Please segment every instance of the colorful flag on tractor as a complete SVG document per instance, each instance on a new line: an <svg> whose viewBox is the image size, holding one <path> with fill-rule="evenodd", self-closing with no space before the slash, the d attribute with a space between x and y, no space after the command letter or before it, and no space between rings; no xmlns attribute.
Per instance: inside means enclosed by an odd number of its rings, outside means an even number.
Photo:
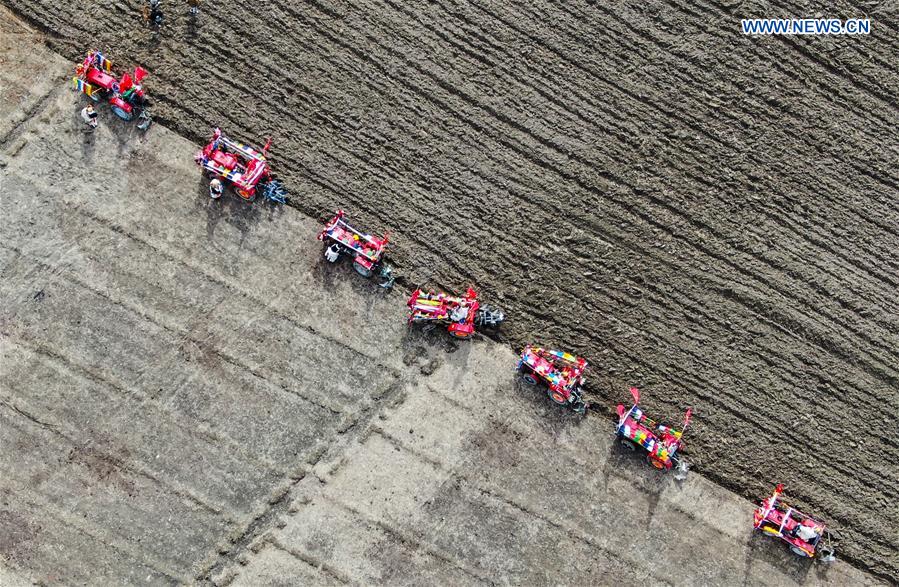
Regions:
<svg viewBox="0 0 899 587"><path fill-rule="evenodd" d="M102 68L107 72L111 72L112 62L103 56L102 52L97 52L96 57L98 67Z"/></svg>
<svg viewBox="0 0 899 587"><path fill-rule="evenodd" d="M636 387L632 387L631 386L630 391L633 397L635 405L636 404L638 404L640 395L639 391Z"/></svg>
<svg viewBox="0 0 899 587"><path fill-rule="evenodd" d="M78 91L82 92L89 96L92 96L95 88L85 81L76 77L72 79L74 83L74 88Z"/></svg>

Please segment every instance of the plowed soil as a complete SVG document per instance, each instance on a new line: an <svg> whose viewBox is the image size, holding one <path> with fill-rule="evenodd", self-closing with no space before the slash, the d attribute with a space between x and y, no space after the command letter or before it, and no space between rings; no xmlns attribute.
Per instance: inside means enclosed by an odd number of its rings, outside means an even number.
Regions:
<svg viewBox="0 0 899 587"><path fill-rule="evenodd" d="M824 7L788 2L748 3L702 0L628 1L609 8L593 2L552 2L341 0L206 3L197 22L169 4L160 35L145 28L137 1L1 0L48 35L49 46L75 61L88 47L104 48L115 62L147 66L157 120L200 142L215 124L243 139L274 137L275 166L293 193L292 205L315 217L344 206L362 225L393 232L393 258L409 284L423 282L456 289L472 284L511 316L503 335L515 346L535 340L584 354L594 366L590 392L603 412L627 396L627 385L643 386L647 409L676 419L687 405L696 408L695 425L687 436L693 469L749 497L761 496L782 480L799 507L818 514L841 531L840 556L891 581L899 581L899 433L895 417L899 410L899 165L899 104L899 13L874 3L836 2ZM863 17L872 17L872 35L846 38L751 38L739 34L739 19L754 16Z"/></svg>

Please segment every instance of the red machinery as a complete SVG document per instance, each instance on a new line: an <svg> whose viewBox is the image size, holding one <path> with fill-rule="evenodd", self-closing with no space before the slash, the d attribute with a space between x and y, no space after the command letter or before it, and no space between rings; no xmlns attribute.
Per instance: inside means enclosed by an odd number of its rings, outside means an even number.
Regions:
<svg viewBox="0 0 899 587"><path fill-rule="evenodd" d="M269 138L261 151L242 143L234 141L223 135L219 128L215 128L211 142L195 155L195 162L201 166L210 177L219 177L229 182L241 198L250 201L254 200L260 188L266 199L282 204L286 202L286 192L280 182L273 178L266 155L271 143Z"/></svg>
<svg viewBox="0 0 899 587"><path fill-rule="evenodd" d="M831 534L824 524L782 502L779 498L783 491L783 484L778 484L771 496L762 501L754 514L754 529L759 530L768 535L777 537L789 544L791 549L796 555L809 558L816 557L826 562L833 562L835 549L832 545Z"/></svg>
<svg viewBox="0 0 899 587"><path fill-rule="evenodd" d="M542 382L547 385L547 394L554 403L564 406L568 406L581 415L585 414L590 404L585 403L582 396L582 387L586 380L584 374L588 364L585 359L561 351L545 349L529 345L524 348L517 367L518 371L522 373L522 378L527 384L536 386Z"/></svg>
<svg viewBox="0 0 899 587"><path fill-rule="evenodd" d="M328 243L325 253L325 258L330 262L336 262L342 254L354 257L354 268L362 276L369 277L379 268L388 242L388 236L378 237L366 234L354 228L346 222L344 210L338 210L335 215L318 235L318 240Z"/></svg>
<svg viewBox="0 0 899 587"><path fill-rule="evenodd" d="M670 470L673 465L677 465L679 470L686 474L687 464L676 454L683 443L681 438L691 419L692 409L687 410L683 427L679 432L650 418L638 407L639 401L639 389L631 387L630 391L634 399L634 405L628 410L622 403L617 406L617 411L619 418L616 429L616 433L622 446L630 450L634 450L638 447L646 452L648 462L658 469Z"/></svg>
<svg viewBox="0 0 899 587"><path fill-rule="evenodd" d="M467 339L474 333L476 325L496 327L505 319L502 310L492 309L488 306L480 304L477 300L477 293L470 287L464 296L452 296L442 293L426 292L416 288L407 303L410 310L409 323L430 322L448 323L448 331L453 337Z"/></svg>
<svg viewBox="0 0 899 587"><path fill-rule="evenodd" d="M124 120L129 121L138 116L143 120L139 127L144 131L149 125L149 116L146 111L148 102L141 84L148 72L138 65L132 74L125 73L118 79L112 74L112 63L100 51L91 51L76 68L76 76L73 80L74 88L96 101L107 99L111 106L113 113Z"/></svg>

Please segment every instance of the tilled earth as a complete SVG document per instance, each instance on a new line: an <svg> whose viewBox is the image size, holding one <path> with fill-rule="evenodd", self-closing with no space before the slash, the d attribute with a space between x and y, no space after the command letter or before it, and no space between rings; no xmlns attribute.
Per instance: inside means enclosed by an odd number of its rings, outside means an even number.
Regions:
<svg viewBox="0 0 899 587"><path fill-rule="evenodd" d="M118 64L141 63L152 72L147 82L158 120L200 142L214 125L250 141L274 136L275 166L292 191L292 205L320 218L339 205L374 230L392 231L392 257L409 284L424 282L456 289L472 284L511 315L503 334L516 346L533 340L583 353L595 367L590 391L603 413L634 384L644 387L647 408L675 419L691 404L697 415L688 437L690 459L699 472L751 498L783 480L798 506L819 514L840 530L842 557L889 580L899 581L899 434L896 430L899 326L899 170L898 109L899 12L884 3L835 2L824 7L809 4L674 0L625 2L610 8L591 2L420 2L334 0L206 3L196 23L171 6L158 36L143 26L139 2L2 1L46 33L51 47L74 60L90 47L105 49ZM871 16L872 35L852 38L751 38L739 34L740 17L815 15L841 17Z"/></svg>

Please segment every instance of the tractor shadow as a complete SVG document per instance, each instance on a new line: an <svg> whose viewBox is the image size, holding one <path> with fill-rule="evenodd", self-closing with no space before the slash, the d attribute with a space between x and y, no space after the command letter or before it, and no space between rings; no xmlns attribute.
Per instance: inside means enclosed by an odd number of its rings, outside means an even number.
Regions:
<svg viewBox="0 0 899 587"><path fill-rule="evenodd" d="M115 139L119 158L126 158L131 153L135 151L136 147L146 140L146 135L144 131L139 130L136 126L137 122L133 120L129 121L122 120L114 114L107 108L105 113L101 115L102 120L100 125L105 125Z"/></svg>
<svg viewBox="0 0 899 587"><path fill-rule="evenodd" d="M829 567L826 563L818 563L813 559L800 557L792 553L788 544L777 539L764 535L758 531L750 530L747 538L744 568L744 584L752 583L752 568L754 562L759 561L778 569L785 573L798 584L805 584L812 569L817 566L819 579L823 579Z"/></svg>
<svg viewBox="0 0 899 587"><path fill-rule="evenodd" d="M264 213L265 203L260 201L249 202L234 194L230 189L226 189L222 197L216 200L209 197L209 180L201 176L195 190L195 205L206 212L207 221L206 225L207 239L213 240L218 226L223 221L228 225L236 229L240 233L239 248L243 248L244 243L255 225L259 223ZM269 219L273 218L274 211L269 211Z"/></svg>
<svg viewBox="0 0 899 587"><path fill-rule="evenodd" d="M519 373L513 372L511 384L517 397L522 400L522 404L532 416L533 423L543 429L548 433L555 435L586 425L589 415L581 415L567 407L558 405L549 399L546 384L532 385L525 383ZM510 365L510 371L514 371L515 364Z"/></svg>
<svg viewBox="0 0 899 587"><path fill-rule="evenodd" d="M371 310L374 304L392 291L392 289L379 286L385 280L377 274L367 278L357 273L353 267L353 260L343 255L335 262L331 263L324 256L326 248L323 242L316 256L316 261L312 268L313 274L325 288L330 290L341 284L346 284L356 294L360 295L362 299L367 300L367 310Z"/></svg>
<svg viewBox="0 0 899 587"><path fill-rule="evenodd" d="M600 474L606 487L610 484L613 477L626 479L629 484L639 488L641 494L646 498L647 506L645 525L647 531L651 525L664 493L672 488L679 488L684 481L676 479L674 470L665 471L656 469L647 461L646 454L637 449L632 450L624 446L614 433L616 422L613 418L607 418L607 424L609 432L610 446L608 454L601 467Z"/></svg>
<svg viewBox="0 0 899 587"><path fill-rule="evenodd" d="M408 325L401 341L401 347L403 354L402 361L408 367L417 367L420 374L426 377L430 376L446 363L446 355L457 351L460 345L459 341L447 340L448 334L436 325L427 330L420 325Z"/></svg>
<svg viewBox="0 0 899 587"><path fill-rule="evenodd" d="M448 332L445 325L427 323L423 324L407 324L401 343L404 364L408 367L417 367L420 374L427 379L445 365L454 365L440 380L436 385L450 389L463 389L466 384L466 379L470 377L470 371L467 367L473 353L481 352L472 346L484 343L478 337L468 340L459 340L452 337Z"/></svg>
<svg viewBox="0 0 899 587"><path fill-rule="evenodd" d="M435 323L426 323L422 324L407 324L407 328L403 338L403 348L418 346L422 346L449 354L454 353L459 350L462 345L468 345L469 341L462 341L454 339L447 331L446 327Z"/></svg>

